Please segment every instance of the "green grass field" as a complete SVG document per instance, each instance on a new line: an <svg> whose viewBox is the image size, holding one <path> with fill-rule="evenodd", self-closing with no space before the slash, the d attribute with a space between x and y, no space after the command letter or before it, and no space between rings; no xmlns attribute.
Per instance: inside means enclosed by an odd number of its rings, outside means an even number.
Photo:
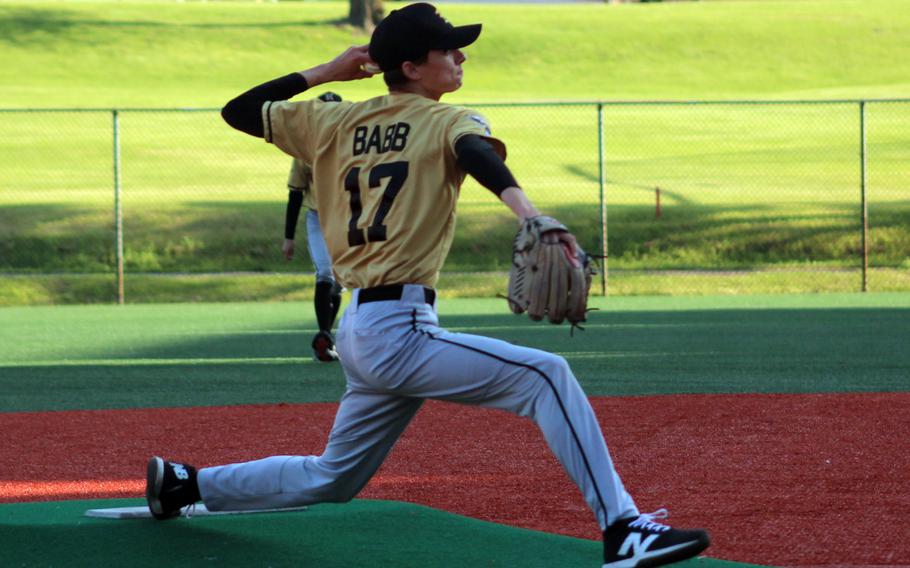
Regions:
<svg viewBox="0 0 910 568"><path fill-rule="evenodd" d="M910 30L910 16L897 0L704 2L637 5L446 5L446 13L455 23L481 20L485 25L484 38L469 50L466 87L450 100L477 104L510 147L509 165L536 204L567 222L590 251L601 250L597 106L484 106L495 101L560 100L898 97L910 95L902 67L910 48L902 39ZM808 288L804 269L860 267L860 213L859 108L853 103L801 105L608 105L603 107L605 192L610 268L618 270L689 270L798 269L787 278L780 273L679 287L659 279L628 278L613 291L633 294L857 290L854 276L820 272ZM277 3L0 2L0 53L5 61L0 107L217 107L244 88L366 40L363 34L335 22L347 9L344 2ZM141 273L306 272L309 265L285 263L279 255L287 158L274 149L234 132L213 112L124 112L119 115L126 270L135 276L134 300L162 301L155 290L172 289L174 301L198 298L200 291L179 278L156 288ZM0 272L28 275L1 283L0 306L27 302L110 301L106 287L88 294L97 279L57 275L111 273L115 264L113 225L112 118L110 112L0 113ZM876 290L906 289L910 252L909 102L868 104L866 111L871 266L881 269ZM470 182L464 187L456 239L444 270L449 273L502 271L509 260L505 248L515 225L487 191ZM330 87L354 100L382 93L381 81L377 79ZM209 299L279 299L287 296L279 285L255 284L246 296L211 295ZM494 285L480 274L470 277L474 290L489 292ZM661 189L662 218L656 220L655 191ZM249 279L218 288L223 291L249 287Z"/></svg>
<svg viewBox="0 0 910 568"><path fill-rule="evenodd" d="M840 0L772 1L693 2L641 5L445 5L445 15L455 23L484 22L484 38L469 51L469 81L457 100L476 101L563 99L698 98L854 98L909 96L910 86L904 68L910 49L904 39L910 29L910 18L901 0ZM346 2L217 3L9 1L0 2L0 43L6 63L0 95L3 106L30 107L219 106L240 89L335 55L343 46L367 42L367 36L335 22L347 14ZM354 98L374 95L377 85L364 82L341 89Z"/></svg>
<svg viewBox="0 0 910 568"><path fill-rule="evenodd" d="M567 359L589 395L638 395L680 393L894 391L907 390L910 354L905 347L910 333L910 295L904 293L857 295L721 296L697 298L642 297L593 300L587 331L570 336L567 327L533 322L508 312L504 302L490 299L442 300L440 324L452 330L481 334L559 353ZM339 367L310 361L309 339L316 330L308 303L234 303L182 305L29 307L0 309L0 412L103 408L114 408L326 401L338 400L345 385Z"/></svg>

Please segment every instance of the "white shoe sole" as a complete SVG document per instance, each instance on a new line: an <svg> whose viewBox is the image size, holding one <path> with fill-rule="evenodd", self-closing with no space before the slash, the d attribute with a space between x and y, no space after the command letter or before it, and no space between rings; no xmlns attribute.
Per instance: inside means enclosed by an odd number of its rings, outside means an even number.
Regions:
<svg viewBox="0 0 910 568"><path fill-rule="evenodd" d="M164 471L164 460L157 456L152 458L149 462L147 470L147 477L146 496L149 508L153 515L162 515L163 511L159 497L163 483Z"/></svg>

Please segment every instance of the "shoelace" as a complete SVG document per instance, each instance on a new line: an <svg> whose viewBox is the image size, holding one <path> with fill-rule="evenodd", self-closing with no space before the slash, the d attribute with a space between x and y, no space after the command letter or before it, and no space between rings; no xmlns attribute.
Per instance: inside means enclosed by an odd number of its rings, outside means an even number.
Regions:
<svg viewBox="0 0 910 568"><path fill-rule="evenodd" d="M193 503L183 508L182 512L186 519L192 518L195 513L196 509L196 503Z"/></svg>
<svg viewBox="0 0 910 568"><path fill-rule="evenodd" d="M671 529L669 526L656 522L655 519L666 519L669 515L667 509L663 508L653 512L641 514L637 519L629 523L629 528L640 528L647 531L658 532L664 532Z"/></svg>

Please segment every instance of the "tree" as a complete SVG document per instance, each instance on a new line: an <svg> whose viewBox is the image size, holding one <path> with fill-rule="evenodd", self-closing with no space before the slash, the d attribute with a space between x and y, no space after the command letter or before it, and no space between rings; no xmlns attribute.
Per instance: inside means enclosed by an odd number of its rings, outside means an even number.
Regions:
<svg viewBox="0 0 910 568"><path fill-rule="evenodd" d="M348 20L350 24L363 29L370 32L384 17L384 12L382 0L350 0L350 6Z"/></svg>

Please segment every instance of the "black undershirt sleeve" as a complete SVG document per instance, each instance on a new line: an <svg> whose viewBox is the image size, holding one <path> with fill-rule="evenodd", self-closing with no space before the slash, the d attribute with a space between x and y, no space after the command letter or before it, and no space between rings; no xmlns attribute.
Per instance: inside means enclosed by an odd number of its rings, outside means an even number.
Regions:
<svg viewBox="0 0 910 568"><path fill-rule="evenodd" d="M289 190L288 202L286 211L285 230L285 238L293 240L295 238L296 228L303 200L303 192L296 190Z"/></svg>
<svg viewBox="0 0 910 568"><path fill-rule="evenodd" d="M467 173L473 177L483 186L498 196L507 188L519 185L503 160L490 143L478 135L468 134L458 139L455 144L455 151L458 165Z"/></svg>
<svg viewBox="0 0 910 568"><path fill-rule="evenodd" d="M231 126L250 135L262 138L264 134L262 115L262 105L268 101L280 101L287 100L307 90L309 86L305 78L299 72L290 74L256 86L228 102L221 111L223 119Z"/></svg>

